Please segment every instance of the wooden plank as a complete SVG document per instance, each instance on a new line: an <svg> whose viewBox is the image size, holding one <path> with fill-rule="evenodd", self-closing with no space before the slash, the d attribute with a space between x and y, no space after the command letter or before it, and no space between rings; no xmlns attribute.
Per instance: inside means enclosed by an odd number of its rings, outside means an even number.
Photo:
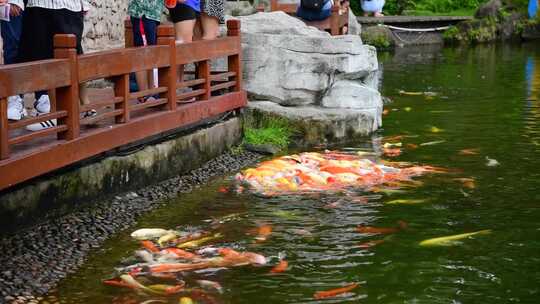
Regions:
<svg viewBox="0 0 540 304"><path fill-rule="evenodd" d="M166 131L193 124L204 119L218 115L222 113L243 107L247 104L247 97L245 92L235 92L211 98L210 100L181 105L176 111L164 111L134 119L126 124L119 124L98 129L82 136L72 141L60 141L55 145L50 145L45 148L38 148L32 153L14 156L8 159L0 161L0 171L4 173L0 175L0 190L5 189L13 185L54 170L123 145L129 144Z"/></svg>
<svg viewBox="0 0 540 304"><path fill-rule="evenodd" d="M169 65L169 46L152 46L112 50L92 53L79 56L79 81L84 82L91 80L110 77L120 75L127 74L138 71L148 70L155 68L165 67Z"/></svg>
<svg viewBox="0 0 540 304"><path fill-rule="evenodd" d="M7 102L7 98L1 98L0 101L0 160L5 159L9 157L9 139L7 109L8 109Z"/></svg>
<svg viewBox="0 0 540 304"><path fill-rule="evenodd" d="M236 85L236 81L228 81L230 82L220 83L222 84L213 85L210 90L212 91L212 92L217 90L224 89L228 88L233 87Z"/></svg>
<svg viewBox="0 0 540 304"><path fill-rule="evenodd" d="M91 124L95 124L98 122L108 118L121 116L123 113L123 109L116 109L118 110L114 110L103 113L96 116L92 117L85 118L81 120L81 124L85 124L87 125Z"/></svg>
<svg viewBox="0 0 540 304"><path fill-rule="evenodd" d="M22 128L35 123L39 123L47 120L56 119L62 118L67 116L67 111L56 111L56 112L44 114L41 114L38 116L31 118L24 119L16 122L10 123L9 124L9 130L13 130Z"/></svg>
<svg viewBox="0 0 540 304"><path fill-rule="evenodd" d="M193 91L177 95L177 99L180 103L181 102L185 99L186 99L199 96L206 93L206 90L202 89L197 89L199 90L193 90Z"/></svg>
<svg viewBox="0 0 540 304"><path fill-rule="evenodd" d="M219 72L221 73L216 73L211 75L211 80L214 81L228 81L229 78L232 77L236 76L236 72Z"/></svg>
<svg viewBox="0 0 540 304"><path fill-rule="evenodd" d="M238 44L239 38L237 37L226 37L213 40L201 40L190 43L176 43L176 52L177 64L185 64L227 56L237 54L242 51Z"/></svg>
<svg viewBox="0 0 540 304"><path fill-rule="evenodd" d="M130 97L129 98L130 100L135 99L146 96L150 96L155 95L160 93L164 93L168 91L168 88L166 87L161 86L161 87L149 89L141 91L136 92L134 93L130 93Z"/></svg>
<svg viewBox="0 0 540 304"><path fill-rule="evenodd" d="M90 103L92 104L85 105L80 107L80 112L84 112L88 111L92 109L98 109L103 108L109 106L114 106L117 104L122 103L124 99L121 97L113 97L115 98L110 99L112 98L97 101Z"/></svg>
<svg viewBox="0 0 540 304"><path fill-rule="evenodd" d="M0 66L0 96L5 97L31 92L66 86L70 85L70 65L68 59L50 59L25 63Z"/></svg>
<svg viewBox="0 0 540 304"><path fill-rule="evenodd" d="M206 80L204 79L195 79L191 80L182 82L178 82L176 87L179 89L183 88L190 87L201 84L205 83Z"/></svg>
<svg viewBox="0 0 540 304"><path fill-rule="evenodd" d="M144 103L140 103L132 105L131 106L131 111L136 111L148 108L155 107L168 103L168 99L164 98L159 98L161 99L157 99L154 101L148 101Z"/></svg>
<svg viewBox="0 0 540 304"><path fill-rule="evenodd" d="M66 131L69 128L65 125L59 125L57 126L37 131L32 132L24 135L19 136L9 139L9 145L13 145L29 141L34 139L48 136L48 135Z"/></svg>

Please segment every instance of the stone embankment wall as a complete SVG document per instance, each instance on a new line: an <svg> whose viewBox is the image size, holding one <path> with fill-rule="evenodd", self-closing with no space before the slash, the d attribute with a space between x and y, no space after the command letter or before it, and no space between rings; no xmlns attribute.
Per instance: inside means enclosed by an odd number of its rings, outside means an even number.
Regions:
<svg viewBox="0 0 540 304"><path fill-rule="evenodd" d="M124 36L124 21L127 15L127 6L128 0L116 0L112 1L94 0L88 0L91 6L90 10L85 17L85 28L83 36L83 46L86 52L94 51L123 46Z"/></svg>

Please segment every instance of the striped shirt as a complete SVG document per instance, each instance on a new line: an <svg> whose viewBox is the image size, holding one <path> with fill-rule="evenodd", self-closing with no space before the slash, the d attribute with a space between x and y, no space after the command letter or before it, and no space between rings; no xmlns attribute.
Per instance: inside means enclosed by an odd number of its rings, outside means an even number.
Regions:
<svg viewBox="0 0 540 304"><path fill-rule="evenodd" d="M88 10L89 6L86 0L28 0L27 7L37 7L49 9L67 9L71 11L78 12L84 11Z"/></svg>

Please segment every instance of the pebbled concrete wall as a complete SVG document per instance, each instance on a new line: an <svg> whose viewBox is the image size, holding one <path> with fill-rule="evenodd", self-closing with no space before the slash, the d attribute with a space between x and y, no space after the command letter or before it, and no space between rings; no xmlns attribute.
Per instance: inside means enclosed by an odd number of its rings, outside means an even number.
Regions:
<svg viewBox="0 0 540 304"><path fill-rule="evenodd" d="M111 156L85 164L79 164L39 178L23 184L13 189L0 193L0 226L4 232L43 220L45 213L52 216L65 213L77 206L113 196L120 193L137 189L195 169L240 142L242 135L241 123L239 118L232 118L221 123L156 144L136 147L136 152L125 156Z"/></svg>
<svg viewBox="0 0 540 304"><path fill-rule="evenodd" d="M85 18L85 27L83 37L83 47L85 52L89 52L117 47L122 47L124 44L124 21L127 15L127 8L128 0L116 0L112 1L94 0L87 0L91 7Z"/></svg>

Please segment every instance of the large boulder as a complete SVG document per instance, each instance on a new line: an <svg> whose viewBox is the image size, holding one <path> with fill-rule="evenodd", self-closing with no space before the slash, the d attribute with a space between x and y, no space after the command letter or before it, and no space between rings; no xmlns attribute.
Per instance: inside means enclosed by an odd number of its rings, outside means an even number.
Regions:
<svg viewBox="0 0 540 304"><path fill-rule="evenodd" d="M373 80L378 68L376 51L372 46L363 45L360 37L351 35L335 36L306 25L303 21L281 12L273 12L257 14L239 18L242 22L242 34L244 73L244 86L251 98L261 100L269 100L286 106L311 105L318 105L334 83L344 79L353 80L376 89L376 85Z"/></svg>
<svg viewBox="0 0 540 304"><path fill-rule="evenodd" d="M362 110L356 109L327 108L310 106L286 107L270 101L253 101L248 104L248 111L249 115L263 115L276 116L288 119L290 123L296 131L293 146L300 146L313 145L323 143L332 143L348 141L357 136L367 135L376 130L380 125L375 110L371 109Z"/></svg>
<svg viewBox="0 0 540 304"><path fill-rule="evenodd" d="M476 12L475 13L475 18L484 18L488 17L495 18L498 16L499 12L503 5L501 0L491 0L486 3L480 6Z"/></svg>

